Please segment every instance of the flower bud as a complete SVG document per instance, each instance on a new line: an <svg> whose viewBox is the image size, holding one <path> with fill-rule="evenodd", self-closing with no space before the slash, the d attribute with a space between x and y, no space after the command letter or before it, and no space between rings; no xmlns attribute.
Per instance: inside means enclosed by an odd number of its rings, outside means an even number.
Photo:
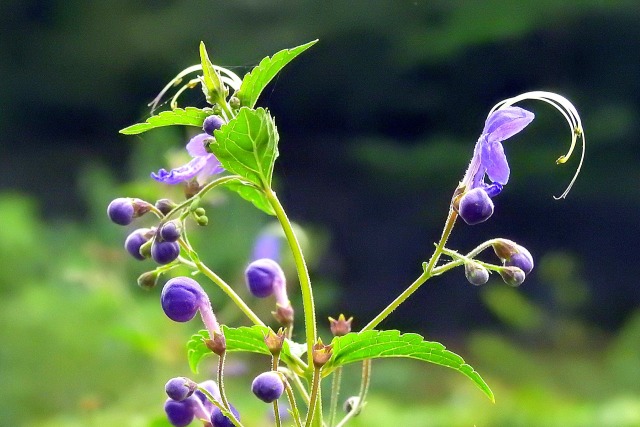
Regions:
<svg viewBox="0 0 640 427"><path fill-rule="evenodd" d="M253 295L260 298L264 298L272 295L279 281L284 283L284 273L278 263L268 258L264 258L251 262L245 271L246 284L249 290Z"/></svg>
<svg viewBox="0 0 640 427"><path fill-rule="evenodd" d="M211 380L207 380L198 384L203 389L207 390L216 401L221 402L221 397L218 385L215 381ZM214 405L206 395L200 390L196 390L193 395L200 400L205 408L210 412L214 406Z"/></svg>
<svg viewBox="0 0 640 427"><path fill-rule="evenodd" d="M177 204L172 201L168 199L161 199L157 201L156 200L155 206L163 215L167 215L171 210L177 206Z"/></svg>
<svg viewBox="0 0 640 427"><path fill-rule="evenodd" d="M229 100L229 104L232 109L239 109L241 105L240 99L238 97L234 96L232 96Z"/></svg>
<svg viewBox="0 0 640 427"><path fill-rule="evenodd" d="M137 284L142 288L147 290L151 289L156 286L159 276L158 272L154 271L149 271L151 272L146 272L140 275L137 280Z"/></svg>
<svg viewBox="0 0 640 427"><path fill-rule="evenodd" d="M142 228L134 231L127 237L125 241L124 246L128 253L138 260L144 260L146 256L141 253L141 248L144 244L148 242L152 235L152 230L148 228Z"/></svg>
<svg viewBox="0 0 640 427"><path fill-rule="evenodd" d="M499 273L505 283L511 286L516 287L522 284L525 279L525 275L524 271L517 267L512 267L508 266L500 269Z"/></svg>
<svg viewBox="0 0 640 427"><path fill-rule="evenodd" d="M127 225L131 223L134 217L135 211L132 198L117 198L110 202L107 209L107 213L111 221L119 225Z"/></svg>
<svg viewBox="0 0 640 427"><path fill-rule="evenodd" d="M351 412L358 407L359 401L360 400L358 396L352 396L345 400L345 401L343 405L343 409L347 414ZM360 414L360 408L358 408L358 411L353 415L357 415L356 416Z"/></svg>
<svg viewBox="0 0 640 427"><path fill-rule="evenodd" d="M177 377L169 380L165 385L165 391L168 397L176 401L182 401L191 396L197 388L197 384L191 380L185 377Z"/></svg>
<svg viewBox="0 0 640 427"><path fill-rule="evenodd" d="M214 131L220 129L225 122L220 116L216 115L211 115L206 117L203 123L203 131L212 136L214 135Z"/></svg>
<svg viewBox="0 0 640 427"><path fill-rule="evenodd" d="M208 298L200 285L193 279L186 277L177 277L170 280L165 284L161 294L161 305L166 315L172 320L179 322L186 322L192 319L203 304Z"/></svg>
<svg viewBox="0 0 640 427"><path fill-rule="evenodd" d="M527 275L531 272L534 266L534 261L529 251L525 248L507 239L500 239L493 244L494 253L503 261L503 265L516 267L522 270Z"/></svg>
<svg viewBox="0 0 640 427"><path fill-rule="evenodd" d="M188 398L182 401L178 401L171 399L167 399L164 406L164 409L170 424L176 427L184 427L190 424L193 420L195 416L194 411L193 402L189 400L192 398Z"/></svg>
<svg viewBox="0 0 640 427"><path fill-rule="evenodd" d="M200 226L206 226L208 223L208 217L204 215L200 216L199 215L196 219L196 223Z"/></svg>
<svg viewBox="0 0 640 427"><path fill-rule="evenodd" d="M284 391L284 384L282 379L278 373L271 371L265 372L259 375L253 380L251 388L253 393L261 400L266 403L271 403L280 398Z"/></svg>
<svg viewBox="0 0 640 427"><path fill-rule="evenodd" d="M233 422L229 418L222 414L221 410L216 406L214 406L211 413L211 423L213 427L234 427ZM229 408L234 417L239 421L240 420L240 416L238 412L233 405L229 404Z"/></svg>
<svg viewBox="0 0 640 427"><path fill-rule="evenodd" d="M494 208L494 204L483 188L477 187L479 188L473 188L462 195L459 201L458 212L461 218L469 225L474 225L485 221L493 214Z"/></svg>
<svg viewBox="0 0 640 427"><path fill-rule="evenodd" d="M179 220L174 220L166 223L161 226L159 233L161 238L165 241L172 242L176 242L180 238L182 230L182 226Z"/></svg>
<svg viewBox="0 0 640 427"><path fill-rule="evenodd" d="M151 247L151 256L154 261L161 265L168 264L175 260L179 256L180 250L179 244L175 242L161 241L155 240Z"/></svg>
<svg viewBox="0 0 640 427"><path fill-rule="evenodd" d="M487 269L478 263L473 261L465 262L465 275L468 281L475 286L479 286L484 284L488 281L489 277L489 273Z"/></svg>

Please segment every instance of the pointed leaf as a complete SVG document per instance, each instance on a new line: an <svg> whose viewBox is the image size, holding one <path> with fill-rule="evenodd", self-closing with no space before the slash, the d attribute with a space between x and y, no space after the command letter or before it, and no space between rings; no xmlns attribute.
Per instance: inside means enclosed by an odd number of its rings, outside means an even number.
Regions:
<svg viewBox="0 0 640 427"><path fill-rule="evenodd" d="M263 340L268 331L267 327L259 326L232 328L223 325L222 330L225 337L227 348L227 352L248 352L272 356ZM209 334L207 330L202 330L193 335L187 344L187 356L189 365L192 372L197 373L199 364L204 358L215 354L205 346L204 339L209 339ZM297 349L299 345L295 343L285 340L280 357L286 364L297 364L292 354L291 346Z"/></svg>
<svg viewBox="0 0 640 427"><path fill-rule="evenodd" d="M127 135L139 134L155 128L174 125L189 125L198 127L202 127L205 118L212 113L210 110L204 110L193 107L188 107L185 109L177 108L172 110L164 111L154 116L149 117L144 123L135 124L120 130L120 133Z"/></svg>
<svg viewBox="0 0 640 427"><path fill-rule="evenodd" d="M226 95L225 89L221 82L220 77L215 69L213 64L209 58L204 42L200 42L199 51L201 59L201 64L203 72L203 78L205 89L205 95L208 102L212 104L224 102Z"/></svg>
<svg viewBox="0 0 640 427"><path fill-rule="evenodd" d="M286 49L278 52L271 57L266 57L249 73L244 78L240 88L236 95L241 100L241 106L252 108L255 104L260 94L267 85L275 76L275 75L291 61L300 54L316 43L318 39L291 49Z"/></svg>
<svg viewBox="0 0 640 427"><path fill-rule="evenodd" d="M334 338L332 342L333 352L331 359L323 368L323 375L327 375L336 368L351 363L376 358L402 357L415 359L451 368L461 373L470 379L494 402L494 396L488 385L484 381L479 374L458 355L448 350L440 343L427 341L420 335L411 333L403 334L396 330L380 331L371 330L359 333L350 333L344 336Z"/></svg>
<svg viewBox="0 0 640 427"><path fill-rule="evenodd" d="M242 198L254 204L257 208L270 215L275 215L274 211L267 199L262 190L250 184L240 180L233 180L235 181L230 181L224 184L225 187L239 194Z"/></svg>
<svg viewBox="0 0 640 427"><path fill-rule="evenodd" d="M252 110L242 107L237 116L219 129L215 131L215 142L211 144L210 148L225 169L242 177L262 188L270 187L274 164L278 154L278 135L274 120L265 109Z"/></svg>

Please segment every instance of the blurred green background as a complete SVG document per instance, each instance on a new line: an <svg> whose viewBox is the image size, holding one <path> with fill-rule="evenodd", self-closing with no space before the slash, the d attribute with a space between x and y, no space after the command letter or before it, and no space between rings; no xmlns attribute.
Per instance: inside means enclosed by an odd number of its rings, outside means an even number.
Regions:
<svg viewBox="0 0 640 427"><path fill-rule="evenodd" d="M197 62L197 44L204 39L215 62L243 74L263 57L317 38L321 41L284 70L259 101L275 115L281 137L281 155L276 167L277 189L291 217L307 231L320 319L345 312L360 328L418 275L441 231L450 197L465 169L489 108L500 100L528 90L555 90L573 101L581 113L588 142L584 171L566 201L554 201L572 175L578 159L557 167L553 161L567 150L569 136L562 118L545 104L526 104L538 117L518 139L505 144L512 170L511 182L497 200L492 221L473 227L458 225L448 246L464 251L491 237L507 237L528 247L538 265L522 287L513 290L495 281L475 289L458 269L422 288L381 326L418 332L455 350L482 374L497 395L494 406L466 379L450 370L404 361L375 363L370 404L353 426L640 426L640 326L638 264L631 255L638 249L640 77L640 11L637 1L317 1L5 0L0 4L0 221L0 426L162 426L163 384L169 377L189 374L183 345L198 323L174 325L162 315L158 302L159 288L145 293L134 280L152 265L127 258L121 247L128 231L107 222L104 208L113 197L132 196L153 200L169 194L147 176L179 154L188 136L183 128L158 130L136 137L124 137L116 131L149 116L147 104L178 71ZM211 200L209 225L194 240L208 264L243 293L242 274L256 237L270 220L230 194L220 193ZM248 425L265 425L266 411L249 396L248 385L264 360L233 356L229 365L229 389ZM239 325L245 322L211 286L212 303L224 323ZM343 396L357 391L358 367L348 372ZM202 95L193 92L184 99L203 106ZM197 380L207 379L211 367L204 367ZM250 303L267 316L269 308Z"/></svg>

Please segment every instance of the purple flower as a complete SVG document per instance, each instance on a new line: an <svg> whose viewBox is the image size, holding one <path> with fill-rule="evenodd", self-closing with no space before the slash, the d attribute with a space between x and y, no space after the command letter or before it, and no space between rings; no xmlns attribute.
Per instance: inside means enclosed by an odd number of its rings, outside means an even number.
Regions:
<svg viewBox="0 0 640 427"><path fill-rule="evenodd" d="M534 118L534 114L519 107L505 107L494 111L488 116L482 133L476 144L473 157L463 181L467 191L477 187L484 188L488 195L492 197L498 194L509 179L510 170L503 147L501 142L523 130ZM490 184L485 183L485 176L489 178Z"/></svg>
<svg viewBox="0 0 640 427"><path fill-rule="evenodd" d="M220 173L224 170L217 158L211 153L207 152L205 145L212 137L204 132L193 137L185 147L193 159L186 164L168 171L164 169L160 169L157 173L151 173L151 177L157 181L169 184L177 184L191 179L196 177L202 180L206 180L209 176Z"/></svg>

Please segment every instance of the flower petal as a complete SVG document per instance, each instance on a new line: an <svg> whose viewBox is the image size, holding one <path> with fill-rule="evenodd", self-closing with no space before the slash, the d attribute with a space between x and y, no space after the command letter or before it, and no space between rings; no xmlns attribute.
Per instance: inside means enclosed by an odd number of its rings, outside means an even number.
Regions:
<svg viewBox="0 0 640 427"><path fill-rule="evenodd" d="M491 142L487 141L482 145L481 162L482 166L486 169L486 174L492 182L496 182L502 185L506 185L508 181L510 173L510 170L502 144L499 142Z"/></svg>
<svg viewBox="0 0 640 427"><path fill-rule="evenodd" d="M168 172L164 169L160 169L157 174L152 172L151 177L157 181L169 184L177 184L191 179L200 173L207 163L207 159L206 156L197 156L188 163L182 166L175 168Z"/></svg>
<svg viewBox="0 0 640 427"><path fill-rule="evenodd" d="M211 153L207 152L205 148L205 142L213 137L205 133L202 133L195 136L187 143L186 148L191 157L206 156Z"/></svg>
<svg viewBox="0 0 640 427"><path fill-rule="evenodd" d="M206 160L205 164L198 174L198 178L203 181L210 176L216 174L220 173L224 171L224 169L218 159L213 154L209 154L206 156L204 156Z"/></svg>
<svg viewBox="0 0 640 427"><path fill-rule="evenodd" d="M486 136L489 143L496 143L507 139L524 129L535 117L533 113L518 107L501 108L495 111L487 118L483 132Z"/></svg>

